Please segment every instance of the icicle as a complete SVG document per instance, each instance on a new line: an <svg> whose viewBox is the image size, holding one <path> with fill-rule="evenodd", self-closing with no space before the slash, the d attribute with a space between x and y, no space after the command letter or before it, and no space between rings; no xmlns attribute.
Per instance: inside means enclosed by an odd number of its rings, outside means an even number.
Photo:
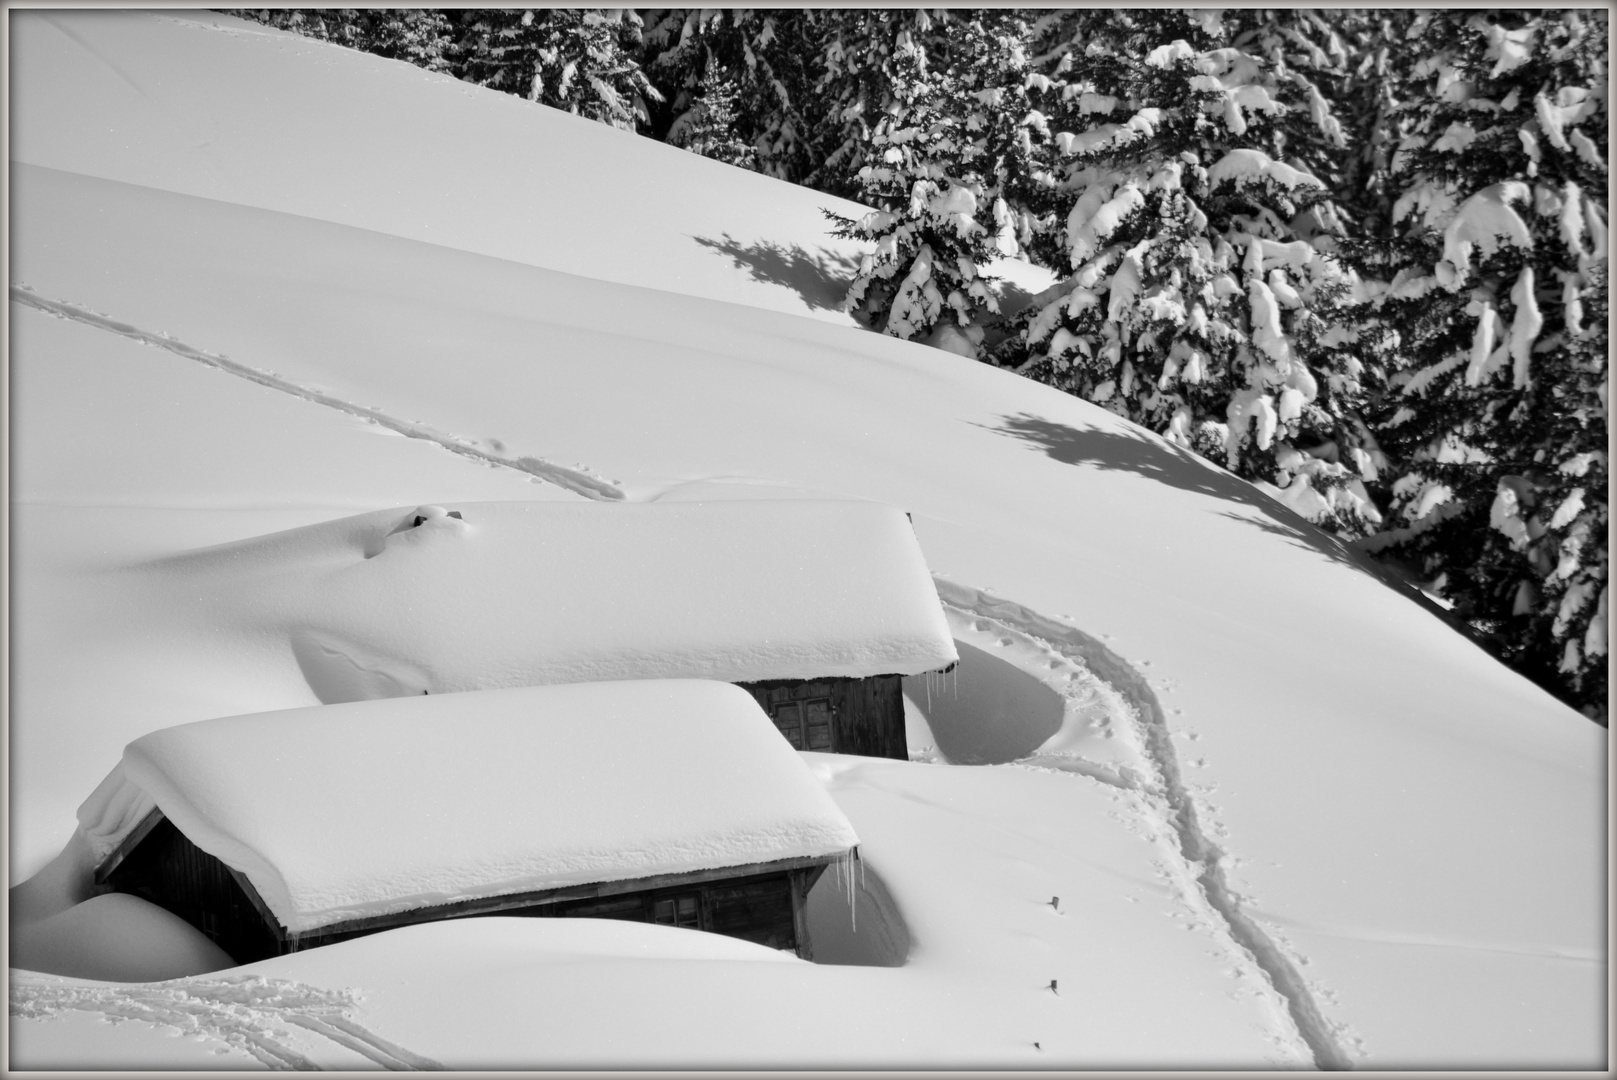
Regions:
<svg viewBox="0 0 1617 1080"><path fill-rule="evenodd" d="M847 879L847 898L850 912L851 928L857 934L857 889L853 870L858 867L862 877L862 861L859 856L858 848L854 847L849 853L849 861Z"/></svg>
<svg viewBox="0 0 1617 1080"><path fill-rule="evenodd" d="M857 846L839 854L834 860L832 866L836 882L847 901L853 928L857 932L857 917L856 888L854 874L855 865L862 866Z"/></svg>

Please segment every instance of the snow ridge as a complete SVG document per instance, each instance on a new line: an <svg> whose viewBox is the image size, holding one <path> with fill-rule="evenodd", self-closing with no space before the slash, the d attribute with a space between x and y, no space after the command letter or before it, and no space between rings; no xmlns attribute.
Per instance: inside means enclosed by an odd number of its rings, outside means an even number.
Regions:
<svg viewBox="0 0 1617 1080"><path fill-rule="evenodd" d="M512 457L495 452L423 424L397 419L377 410L357 405L234 361L224 355L206 352L164 334L144 330L72 304L41 297L25 284L13 283L10 287L10 300L54 316L109 331L208 365L266 387L361 418L408 437L433 442L454 453L489 464L512 468L592 499L617 502L625 497L621 488L582 469L566 467L531 456Z"/></svg>
<svg viewBox="0 0 1617 1080"><path fill-rule="evenodd" d="M1163 708L1146 679L1129 663L1090 635L1017 604L933 575L938 594L943 603L976 616L995 620L1045 641L1060 652L1082 661L1095 675L1118 691L1137 713L1145 761L1157 774L1155 785L1140 785L1136 777L1124 772L1123 779L1146 795L1157 795L1166 805L1167 823L1177 836L1180 854L1190 868L1208 906L1223 920L1228 936L1248 954L1282 999L1317 1068L1350 1069L1352 1061L1338 1039L1338 1028L1325 1018L1301 974L1279 945L1242 910L1240 900L1229 887L1223 867L1225 852L1202 831L1193 800L1183 781ZM1035 754L1028 763L1048 764Z"/></svg>
<svg viewBox="0 0 1617 1080"><path fill-rule="evenodd" d="M17 1018L45 1019L67 1010L97 1013L114 1023L129 1020L179 1028L182 1035L211 1037L250 1054L270 1069L306 1070L323 1068L290 1044L286 1025L303 1028L391 1070L444 1069L442 1064L414 1053L372 1033L351 1018L358 1001L352 990L327 990L291 980L246 975L217 978L190 978L150 984L85 984L32 976L14 977L10 990L10 1015Z"/></svg>

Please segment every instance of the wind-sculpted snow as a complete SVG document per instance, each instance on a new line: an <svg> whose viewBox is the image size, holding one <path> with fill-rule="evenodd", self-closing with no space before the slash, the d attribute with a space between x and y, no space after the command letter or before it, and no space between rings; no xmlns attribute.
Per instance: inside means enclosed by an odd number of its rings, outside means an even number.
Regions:
<svg viewBox="0 0 1617 1080"><path fill-rule="evenodd" d="M208 365L253 382L364 419L405 436L433 442L454 453L492 465L513 468L590 498L613 501L624 498L616 484L580 469L563 466L532 456L512 457L493 452L419 422L398 419L380 411L344 401L267 372L231 360L228 356L198 349L163 333L144 330L73 304L41 297L25 284L13 283L10 287L10 299L49 314L109 331Z"/></svg>
<svg viewBox="0 0 1617 1080"><path fill-rule="evenodd" d="M591 503L579 501L460 502L377 511L154 561L150 581L209 599L215 625L232 622L284 637L308 686L322 702L612 679L677 678L746 682L775 679L908 675L945 668L957 659L922 552L902 510L870 501L795 499Z"/></svg>
<svg viewBox="0 0 1617 1080"><path fill-rule="evenodd" d="M939 596L951 611L975 618L977 629L988 630L995 624L1015 635L1036 639L1053 652L1068 659L1080 671L1067 673L1069 682L1089 683L1077 700L1111 697L1103 725L1117 727L1136 754L1134 767L1122 764L1107 768L1070 749L1080 740L1081 711L1068 711L1061 729L1023 763L1078 773L1139 793L1142 805L1178 837L1179 852L1208 905L1223 920L1229 937L1249 954L1284 1000L1298 1031L1321 1069L1350 1068L1349 1054L1342 1044L1357 1041L1340 1025L1332 1024L1322 1013L1311 990L1287 952L1247 915L1225 879L1226 851L1203 831L1195 798L1184 781L1164 711L1150 683L1135 668L1093 636L1010 601L935 576Z"/></svg>
<svg viewBox="0 0 1617 1080"><path fill-rule="evenodd" d="M98 1014L110 1022L134 1021L177 1028L182 1035L210 1038L246 1052L271 1069L302 1070L322 1068L296 1047L287 1026L304 1029L390 1070L439 1069L443 1066L373 1033L354 1020L359 998L355 991L325 989L290 980L245 975L177 980L154 984L92 984L14 973L10 988L10 1016L39 1021L70 1011Z"/></svg>

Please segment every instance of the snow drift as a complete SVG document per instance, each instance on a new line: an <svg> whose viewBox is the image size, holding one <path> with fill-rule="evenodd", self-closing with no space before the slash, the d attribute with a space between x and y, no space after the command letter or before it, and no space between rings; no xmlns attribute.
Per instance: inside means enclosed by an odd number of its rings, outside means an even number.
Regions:
<svg viewBox="0 0 1617 1080"><path fill-rule="evenodd" d="M405 698L202 721L150 733L127 746L121 763L80 810L80 821L98 859L113 850L154 805L197 846L245 875L283 926L296 934L343 921L474 898L846 852L858 843L851 825L747 693L730 685L694 680L644 680Z"/></svg>
<svg viewBox="0 0 1617 1080"><path fill-rule="evenodd" d="M458 503L381 511L160 560L149 571L172 589L202 593L265 623L284 626L300 669L322 702L501 687L636 678L706 678L730 682L919 673L944 668L957 659L951 637L913 530L901 511L871 502L749 500L620 504L536 502ZM259 567L246 591L235 587L247 565Z"/></svg>

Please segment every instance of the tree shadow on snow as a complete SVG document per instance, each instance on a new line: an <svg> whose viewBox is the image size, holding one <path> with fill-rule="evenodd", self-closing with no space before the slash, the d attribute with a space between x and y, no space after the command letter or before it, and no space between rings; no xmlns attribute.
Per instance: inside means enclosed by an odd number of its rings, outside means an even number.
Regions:
<svg viewBox="0 0 1617 1080"><path fill-rule="evenodd" d="M1243 480L1207 462L1188 450L1132 432L1077 428L1025 414L1003 417L1000 426L989 428L1039 448L1053 459L1069 464L1128 471L1176 487L1240 505L1257 512L1256 516L1224 510L1219 515L1252 525L1339 564L1356 569L1411 600L1474 642L1477 634L1463 620L1441 606L1392 568L1343 543Z"/></svg>
<svg viewBox="0 0 1617 1080"><path fill-rule="evenodd" d="M786 245L764 240L745 245L726 233L719 239L691 236L699 245L729 257L737 268L747 270L754 281L784 286L796 292L812 310L838 310L858 264L857 258L820 249L812 250L797 244Z"/></svg>
<svg viewBox="0 0 1617 1080"><path fill-rule="evenodd" d="M1206 462L1188 450L1131 432L1078 428L1025 414L1006 416L996 430L1043 450L1048 456L1063 463L1126 471L1179 488L1237 504L1257 512L1258 517L1225 511L1222 516L1248 522L1329 559L1382 577L1366 558L1246 482Z"/></svg>

